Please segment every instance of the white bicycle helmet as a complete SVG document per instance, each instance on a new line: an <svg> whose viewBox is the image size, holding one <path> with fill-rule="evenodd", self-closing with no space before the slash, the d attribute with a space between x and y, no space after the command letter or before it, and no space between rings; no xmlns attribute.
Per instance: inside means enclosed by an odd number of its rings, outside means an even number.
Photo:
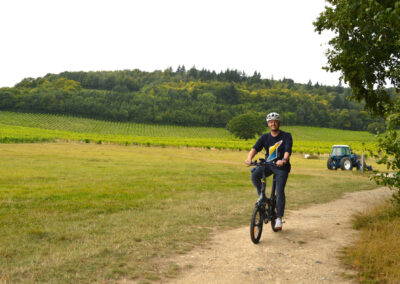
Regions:
<svg viewBox="0 0 400 284"><path fill-rule="evenodd" d="M275 120L280 121L280 115L278 113L274 112L270 113L269 113L266 118L266 121L269 122L271 120Z"/></svg>

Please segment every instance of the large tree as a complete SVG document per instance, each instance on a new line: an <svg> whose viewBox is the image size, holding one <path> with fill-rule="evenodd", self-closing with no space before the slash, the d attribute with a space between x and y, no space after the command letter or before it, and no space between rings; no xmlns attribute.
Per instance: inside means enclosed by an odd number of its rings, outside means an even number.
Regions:
<svg viewBox="0 0 400 284"><path fill-rule="evenodd" d="M380 139L379 145L382 156L381 162L387 163L388 170L393 170L397 172L394 176L382 175L379 181L396 189L400 189L400 138L397 130L400 125L400 104L399 100L400 82L400 1L390 0L368 0L363 1L355 0L327 0L328 4L314 23L316 31L320 33L326 30L334 31L335 35L329 42L330 46L327 52L328 64L326 69L332 72L337 71L341 72L341 78L352 88L352 99L365 102L366 109L386 119L386 132Z"/></svg>
<svg viewBox="0 0 400 284"><path fill-rule="evenodd" d="M266 126L265 121L256 115L248 113L246 114L238 115L231 120L227 125L227 129L235 136L239 138L247 140L254 138L256 134L262 134L266 130Z"/></svg>

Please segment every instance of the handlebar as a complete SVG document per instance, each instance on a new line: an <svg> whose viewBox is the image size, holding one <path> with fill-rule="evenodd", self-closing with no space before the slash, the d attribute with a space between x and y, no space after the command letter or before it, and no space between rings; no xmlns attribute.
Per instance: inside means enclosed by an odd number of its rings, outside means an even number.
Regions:
<svg viewBox="0 0 400 284"><path fill-rule="evenodd" d="M257 166L272 165L276 166L276 161L265 161L265 159L259 159L258 163L257 161L252 161L250 165L251 166Z"/></svg>

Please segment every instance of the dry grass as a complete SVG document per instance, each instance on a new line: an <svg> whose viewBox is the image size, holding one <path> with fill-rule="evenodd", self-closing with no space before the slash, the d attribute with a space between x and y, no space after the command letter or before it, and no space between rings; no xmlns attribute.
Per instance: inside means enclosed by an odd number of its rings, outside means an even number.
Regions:
<svg viewBox="0 0 400 284"><path fill-rule="evenodd" d="M390 203L385 203L384 205L374 208L367 212L356 216L354 222L354 228L362 230L360 240L354 246L346 250L346 263L355 268L359 271L359 279L361 283L400 283L400 207Z"/></svg>
<svg viewBox="0 0 400 284"><path fill-rule="evenodd" d="M0 250L0 278L11 283L20 282L62 283L91 282L115 282L121 279L133 279L151 281L176 276L180 268L167 260L169 255L184 253L208 239L213 232L248 224L254 202L257 197L250 181L249 168L245 167L243 162L247 156L246 152L193 149L162 148L68 143L52 144L22 144L0 145ZM325 159L307 160L295 155L292 160L293 168L287 187L287 206L292 209L312 203L323 202L340 197L343 192L370 189L376 186L366 176L353 172L327 171Z"/></svg>

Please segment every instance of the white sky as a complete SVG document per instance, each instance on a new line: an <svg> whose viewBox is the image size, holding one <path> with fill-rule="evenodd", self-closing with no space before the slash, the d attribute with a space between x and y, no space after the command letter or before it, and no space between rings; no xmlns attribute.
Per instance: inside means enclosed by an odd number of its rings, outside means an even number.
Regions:
<svg viewBox="0 0 400 284"><path fill-rule="evenodd" d="M326 4L324 0L309 0L305 1L293 0L160 0L67 0L0 0L0 87L12 86L26 77L40 77L50 73L58 73L64 71L85 71L137 69L148 71L163 70L171 65L175 71L178 65L184 65L188 69L195 65L197 69L205 68L219 72L228 68L242 70L251 76L256 69L265 78L279 79L286 77L305 84L310 80L328 85L337 85L339 74L328 73L320 68L326 64L325 52L329 38L329 34L317 35L312 24Z"/></svg>

